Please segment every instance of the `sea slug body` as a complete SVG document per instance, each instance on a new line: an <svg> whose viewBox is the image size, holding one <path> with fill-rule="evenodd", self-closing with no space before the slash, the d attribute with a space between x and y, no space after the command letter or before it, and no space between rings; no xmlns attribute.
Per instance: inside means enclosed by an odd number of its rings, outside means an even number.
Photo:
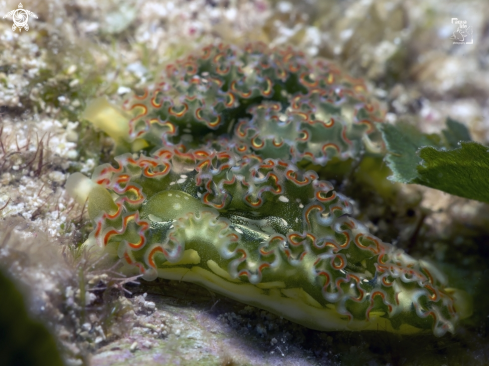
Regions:
<svg viewBox="0 0 489 366"><path fill-rule="evenodd" d="M382 121L383 114L377 102L370 97L363 81L342 73L336 65L323 59L309 60L301 53L290 48L271 50L261 43L247 45L244 50L224 45L205 47L199 57L191 56L168 66L160 80L153 85L146 87L143 93L125 101L122 110L117 111L103 99L97 100L86 109L85 117L106 132L116 140L118 152L137 151L142 148L148 151L155 147L172 146L181 151L204 147L218 149L224 145L239 154L252 153L264 158L280 158L294 163L307 162L324 165L334 157L344 160L357 155L363 149L380 151L382 141L373 123Z"/></svg>
<svg viewBox="0 0 489 366"><path fill-rule="evenodd" d="M458 319L470 316L471 309L463 291L448 288L445 277L429 262L414 259L399 249L370 234L366 227L352 217L352 205L348 198L335 191L332 183L320 179L316 171L299 168L306 162L324 166L333 158L348 159L367 149L378 153L377 133L373 124L382 114L367 97L362 83L342 75L330 64L318 59L311 66L305 58L289 49L271 51L260 44L249 46L243 51L223 46L205 48L201 58L192 56L169 67L163 80L136 98L139 102L126 102L126 112L116 110L105 102L96 101L85 114L114 138L120 151L144 150L139 154L125 153L115 158L117 166L106 164L96 168L91 180L76 172L67 183L67 190L83 204L88 198L88 212L95 225L86 245L98 245L136 268L149 280L159 277L193 282L242 302L268 310L311 328L321 330L379 330L407 334L430 330L437 336L454 331Z"/></svg>

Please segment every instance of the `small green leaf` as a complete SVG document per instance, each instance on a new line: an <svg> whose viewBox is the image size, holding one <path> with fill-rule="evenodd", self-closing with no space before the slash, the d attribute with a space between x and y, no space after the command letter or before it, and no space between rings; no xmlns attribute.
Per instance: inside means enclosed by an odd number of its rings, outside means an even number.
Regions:
<svg viewBox="0 0 489 366"><path fill-rule="evenodd" d="M445 192L459 196L489 203L489 148L474 142L461 142L461 147L453 150L445 151L441 151L431 147L422 148L419 152L424 164L417 166L418 176L413 182L441 190Z"/></svg>
<svg viewBox="0 0 489 366"><path fill-rule="evenodd" d="M388 151L386 159L387 164L393 173L388 179L394 181L404 183L410 183L419 175L415 167L421 163L421 159L416 153L420 147L430 146L441 147L440 137L436 135L427 135L423 134L412 125L406 122L400 122L395 125L387 124L377 124L377 128L381 131L384 140Z"/></svg>
<svg viewBox="0 0 489 366"><path fill-rule="evenodd" d="M416 153L420 148L427 147L443 148L452 149L457 148L460 141L472 141L468 129L462 124L450 118L446 118L447 129L443 130L441 135L431 134L424 134L417 129L413 124L405 121L401 121L395 125L387 124L377 124L377 128L381 131L384 140L388 151L386 159L387 164L393 173L388 179L402 183L413 183L418 176L417 166L421 163L422 158Z"/></svg>
<svg viewBox="0 0 489 366"><path fill-rule="evenodd" d="M469 130L462 124L448 117L447 122L447 129L443 130L441 135L431 135L423 134L412 125L406 122L400 122L395 125L383 124L377 124L384 140L388 151L386 161L393 174L387 179L403 183L417 183L459 196L489 203L489 148L471 141Z"/></svg>
<svg viewBox="0 0 489 366"><path fill-rule="evenodd" d="M448 147L453 149L458 147L458 143L461 141L471 141L471 139L469 131L465 125L450 118L447 118L446 125L447 123L447 129L442 132L445 139L447 143Z"/></svg>

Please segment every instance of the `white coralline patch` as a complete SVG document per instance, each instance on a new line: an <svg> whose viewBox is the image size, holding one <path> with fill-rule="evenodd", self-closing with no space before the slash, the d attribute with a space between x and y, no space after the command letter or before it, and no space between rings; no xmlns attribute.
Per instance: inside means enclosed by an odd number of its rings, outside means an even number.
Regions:
<svg viewBox="0 0 489 366"><path fill-rule="evenodd" d="M51 181L59 183L65 180L65 175L61 172L57 171L53 171L48 174L48 177Z"/></svg>
<svg viewBox="0 0 489 366"><path fill-rule="evenodd" d="M117 88L117 93L120 95L122 95L130 92L131 90L130 88L123 86L119 86L118 90Z"/></svg>
<svg viewBox="0 0 489 366"><path fill-rule="evenodd" d="M93 171L94 167L95 167L95 163L94 159L90 158L89 159L88 158L80 171L82 173L87 173L87 174Z"/></svg>

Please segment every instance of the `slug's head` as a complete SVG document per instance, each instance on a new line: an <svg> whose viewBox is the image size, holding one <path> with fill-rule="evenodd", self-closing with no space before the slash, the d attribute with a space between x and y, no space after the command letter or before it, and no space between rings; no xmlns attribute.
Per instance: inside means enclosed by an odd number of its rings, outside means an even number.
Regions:
<svg viewBox="0 0 489 366"><path fill-rule="evenodd" d="M82 174L77 172L70 176L66 184L66 189L69 195L75 199L79 204L83 205L87 202L89 218L93 220L104 212L115 213L118 208L108 190L100 185L94 182Z"/></svg>
<svg viewBox="0 0 489 366"><path fill-rule="evenodd" d="M148 146L148 145L143 139L130 139L130 123L131 117L125 112L111 103L105 98L105 97L101 97L90 101L81 117L91 122L96 127L102 130L113 139L116 144L116 153L131 151L138 151Z"/></svg>

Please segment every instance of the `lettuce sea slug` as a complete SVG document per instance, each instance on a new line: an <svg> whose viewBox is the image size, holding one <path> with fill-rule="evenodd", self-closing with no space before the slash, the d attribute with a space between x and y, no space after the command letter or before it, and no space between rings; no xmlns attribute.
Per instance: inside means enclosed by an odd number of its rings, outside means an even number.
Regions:
<svg viewBox="0 0 489 366"><path fill-rule="evenodd" d="M372 235L364 225L352 218L352 204L327 181L319 179L317 172L306 167L323 166L333 159L346 160L366 150L378 153L383 147L373 123L382 119L382 114L375 102L369 99L363 83L341 73L335 66L324 60L311 61L290 49L270 50L259 43L241 50L227 46L207 47L200 56L191 56L168 67L162 80L118 109L104 100L96 100L87 109L85 116L115 139L118 155L115 166L105 164L96 168L91 180L77 172L68 179L67 190L81 203L88 201L88 213L96 226L85 245L96 245L138 269L145 279L165 278L192 282L242 302L268 310L316 330L378 330L409 334L431 329L437 337L454 331L457 320L471 315L470 303L464 291L448 288L443 274L429 262L414 259L399 249Z"/></svg>

